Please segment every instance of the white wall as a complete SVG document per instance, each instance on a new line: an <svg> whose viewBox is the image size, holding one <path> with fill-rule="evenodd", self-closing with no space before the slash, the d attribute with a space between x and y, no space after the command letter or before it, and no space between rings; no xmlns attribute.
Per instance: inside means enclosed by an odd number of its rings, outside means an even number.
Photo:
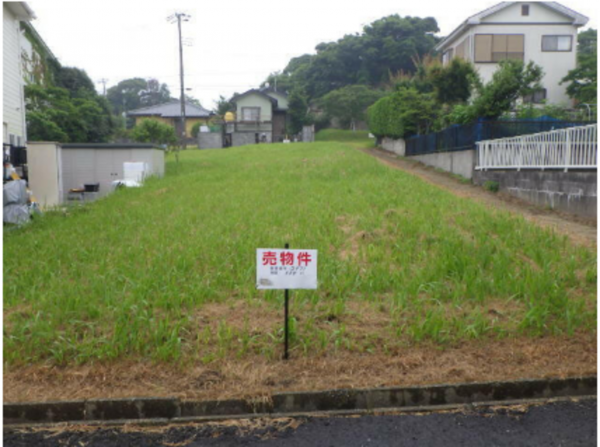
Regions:
<svg viewBox="0 0 600 447"><path fill-rule="evenodd" d="M24 145L26 140L25 117L23 89L23 82L21 72L20 45L20 27L19 22L15 16L3 2L3 121L7 126L7 134L12 134L21 137L21 145Z"/></svg>
<svg viewBox="0 0 600 447"><path fill-rule="evenodd" d="M29 142L27 147L29 186L42 208L46 208L59 205L62 201L63 197L61 175L61 147L57 143L47 142Z"/></svg>
<svg viewBox="0 0 600 447"><path fill-rule="evenodd" d="M444 51L453 48L455 56L457 46L466 38L470 38L470 44L468 50L469 60L474 61L475 34L524 34L524 59L526 63L531 61L541 66L544 71L544 76L541 82L542 86L547 89L547 102L555 104L572 105L572 101L566 93L567 84L559 85L560 81L576 66L577 27L570 24L573 20L536 2L519 2L483 19L481 24L473 26L461 35L457 36L451 44ZM572 35L572 50L568 52L542 52L542 35ZM489 82L498 67L498 63L475 63L483 82ZM521 7L524 3L530 6L529 16L521 16Z"/></svg>
<svg viewBox="0 0 600 447"><path fill-rule="evenodd" d="M524 34L524 61L527 63L531 61L541 66L544 72L544 76L541 82L542 86L547 89L547 103L571 105L571 101L566 92L567 84L559 85L560 81L567 75L569 71L576 67L576 54L577 28L571 25L480 25L473 28L470 33L473 37L476 34ZM571 52L542 52L542 35L571 35L573 44ZM476 63L475 65L484 82L489 82L498 66L496 63ZM474 53L472 49L470 58L474 59Z"/></svg>

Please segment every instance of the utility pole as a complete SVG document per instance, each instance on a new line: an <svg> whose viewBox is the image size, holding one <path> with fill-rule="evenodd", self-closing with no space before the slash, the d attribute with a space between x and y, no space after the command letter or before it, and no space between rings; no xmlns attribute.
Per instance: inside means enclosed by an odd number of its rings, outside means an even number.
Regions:
<svg viewBox="0 0 600 447"><path fill-rule="evenodd" d="M180 83L181 91L180 95L181 115L181 126L182 126L180 138L180 145L183 150L186 146L186 126L185 103L184 71L183 58L183 48L181 26L181 21L189 21L190 16L184 13L177 12L166 19L171 23L175 23L177 20L178 29L179 45L180 67Z"/></svg>
<svg viewBox="0 0 600 447"><path fill-rule="evenodd" d="M102 84L103 84L103 96L106 96L106 84L108 81L108 79L104 78L103 78L98 81Z"/></svg>

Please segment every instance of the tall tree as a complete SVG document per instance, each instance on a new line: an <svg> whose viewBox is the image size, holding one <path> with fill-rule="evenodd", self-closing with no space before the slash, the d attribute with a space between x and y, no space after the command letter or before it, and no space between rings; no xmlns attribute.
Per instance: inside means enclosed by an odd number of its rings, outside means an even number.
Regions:
<svg viewBox="0 0 600 447"><path fill-rule="evenodd" d="M167 102L171 99L169 90L166 84L161 84L156 79L131 78L122 81L107 90L107 98L110 103L114 113L119 115L126 111L134 110L138 108L160 104Z"/></svg>
<svg viewBox="0 0 600 447"><path fill-rule="evenodd" d="M290 121L289 120L288 132L291 134L296 134L300 132L303 126L307 123L309 118L308 113L308 101L305 92L299 88L295 88L290 94L288 100L288 113Z"/></svg>
<svg viewBox="0 0 600 447"><path fill-rule="evenodd" d="M416 69L412 58L422 56L432 51L437 39L431 34L439 31L436 20L432 18L402 17L393 14L365 26L362 33L347 35L335 42L317 44L315 55L305 55L292 59L282 73L271 74L265 82L273 83L275 79L292 89L298 87L304 89L311 100L348 85L361 84L376 86L388 81L391 75L400 71L411 73Z"/></svg>
<svg viewBox="0 0 600 447"><path fill-rule="evenodd" d="M25 86L26 110L26 118L28 126L28 137L33 140L48 141L89 143L106 142L115 130L115 122L105 99L89 92L82 94L83 89L78 89L79 97L73 97L67 89L59 87L43 87L35 85Z"/></svg>
<svg viewBox="0 0 600 447"><path fill-rule="evenodd" d="M355 130L356 128L356 122L365 120L365 113L367 108L383 96L383 92L374 89L364 85L351 85L330 92L320 99L320 103L328 116L338 118L343 126Z"/></svg>
<svg viewBox="0 0 600 447"><path fill-rule="evenodd" d="M83 96L90 93L97 93L94 84L85 71L75 67L60 67L55 80L55 86L67 89L72 97Z"/></svg>

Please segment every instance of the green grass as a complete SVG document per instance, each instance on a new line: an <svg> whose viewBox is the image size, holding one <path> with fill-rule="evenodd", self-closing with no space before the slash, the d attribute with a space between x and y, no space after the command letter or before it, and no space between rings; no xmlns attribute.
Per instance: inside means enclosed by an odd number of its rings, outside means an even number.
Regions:
<svg viewBox="0 0 600 447"><path fill-rule="evenodd" d="M7 367L44 362L66 364L126 359L148 359L167 362L212 362L231 355L273 358L280 352L282 292L255 290L255 249L263 246L319 249L319 290L292 292L292 348L306 356L339 351L388 353L411 344L426 342L442 346L464 340L511 336L534 336L596 331L596 253L521 220L449 194L357 151L352 143L326 142L312 144L264 145L218 150L182 152L179 166L170 155L165 179L151 179L143 188L123 190L87 206L47 214L32 224L4 235L4 360ZM227 312L213 322L208 310L221 302ZM273 325L255 323L272 314Z"/></svg>
<svg viewBox="0 0 600 447"><path fill-rule="evenodd" d="M355 131L338 129L321 129L315 136L315 140L319 142L353 142L362 143L368 146L373 146L375 139L368 137L369 133L368 131L363 131L359 130Z"/></svg>

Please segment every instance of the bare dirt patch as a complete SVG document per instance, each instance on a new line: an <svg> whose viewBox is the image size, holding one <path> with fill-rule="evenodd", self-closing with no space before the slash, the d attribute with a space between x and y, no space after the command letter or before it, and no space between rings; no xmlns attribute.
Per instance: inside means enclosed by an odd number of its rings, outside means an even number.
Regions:
<svg viewBox="0 0 600 447"><path fill-rule="evenodd" d="M185 367L132 361L71 367L33 366L4 370L4 402L46 401L91 398L117 398L151 396L174 396L185 399L257 398L274 392L391 386L403 386L445 383L579 376L596 374L597 346L595 334L579 333L572 337L561 336L537 338L512 338L466 342L454 347L443 349L433 346L422 345L399 350L394 354L341 352L320 356L303 356L293 353L290 361L267 360L259 356L226 359L206 365L198 364Z"/></svg>
<svg viewBox="0 0 600 447"><path fill-rule="evenodd" d="M595 248L597 241L597 223L592 220L586 219L533 205L507 194L490 192L472 184L462 183L448 174L439 172L420 163L403 159L379 149L360 149L365 153L376 157L383 163L393 168L402 170L416 176L429 183L452 193L457 196L474 200L491 208L504 210L522 216L529 221L539 226L552 229L558 233L565 235L575 243Z"/></svg>

